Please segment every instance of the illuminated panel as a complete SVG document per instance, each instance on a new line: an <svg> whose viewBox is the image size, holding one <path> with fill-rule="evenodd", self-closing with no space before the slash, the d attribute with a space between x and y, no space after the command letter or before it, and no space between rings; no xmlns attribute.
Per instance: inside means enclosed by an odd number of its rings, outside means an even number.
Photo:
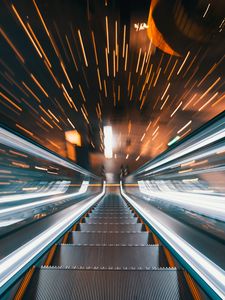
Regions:
<svg viewBox="0 0 225 300"><path fill-rule="evenodd" d="M104 153L105 157L109 159L113 157L112 144L112 127L110 126L104 126Z"/></svg>
<svg viewBox="0 0 225 300"><path fill-rule="evenodd" d="M66 131L65 134L66 141L70 142L71 144L76 145L80 147L81 145L81 137L78 131L76 130L69 130L71 131Z"/></svg>

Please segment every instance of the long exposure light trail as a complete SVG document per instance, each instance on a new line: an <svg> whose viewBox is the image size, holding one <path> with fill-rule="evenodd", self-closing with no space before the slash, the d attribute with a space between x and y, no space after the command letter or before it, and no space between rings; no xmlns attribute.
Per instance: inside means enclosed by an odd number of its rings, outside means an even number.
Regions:
<svg viewBox="0 0 225 300"><path fill-rule="evenodd" d="M49 246L65 231L87 210L97 202L105 193L105 185L103 185L103 189L101 193L93 198L78 203L74 205L62 220L58 220L58 222L22 246L16 250L0 261L0 292L2 293L7 287L7 283L14 278L16 281L15 275L20 271L26 266L31 263L34 258L41 255L45 249Z"/></svg>
<svg viewBox="0 0 225 300"><path fill-rule="evenodd" d="M154 217L150 210L146 210L146 207L135 201L123 191L122 181L120 185L121 194L147 221L170 246L206 283L221 299L225 299L225 273L223 269L222 269L210 260L203 254L196 249L182 238L170 229L165 226L162 221L160 221Z"/></svg>

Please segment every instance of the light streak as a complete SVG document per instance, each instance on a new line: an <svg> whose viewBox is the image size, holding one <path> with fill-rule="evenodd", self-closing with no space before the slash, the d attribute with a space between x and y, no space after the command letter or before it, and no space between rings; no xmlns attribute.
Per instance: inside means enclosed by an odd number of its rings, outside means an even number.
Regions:
<svg viewBox="0 0 225 300"><path fill-rule="evenodd" d="M13 44L6 34L0 26L0 32L6 41L12 49L18 58L23 64L25 63L25 59L23 57Z"/></svg>
<svg viewBox="0 0 225 300"><path fill-rule="evenodd" d="M36 44L33 39L26 27L26 26L20 16L14 5L12 4L11 6L15 14L23 28L31 42L35 48L37 52L40 57L41 59L42 57L42 55Z"/></svg>
<svg viewBox="0 0 225 300"><path fill-rule="evenodd" d="M139 51L137 63L136 68L136 74L138 72L140 60L142 50L140 47Z"/></svg>
<svg viewBox="0 0 225 300"><path fill-rule="evenodd" d="M169 229L162 223L157 220L150 211L146 211L142 205L138 203L133 200L123 191L122 183L121 181L120 186L121 193L124 198L131 203L131 204L153 227L163 238L180 257L185 260L188 265L200 276L219 297L224 298L225 286L225 277L224 272L221 268L211 261L205 256L182 238L174 232ZM190 195L186 203L189 203ZM213 201L210 200L210 204L213 205ZM195 201L191 201L195 206Z"/></svg>
<svg viewBox="0 0 225 300"><path fill-rule="evenodd" d="M49 96L45 90L36 78L33 74L30 74L30 75L33 80L44 94L48 99L49 97Z"/></svg>
<svg viewBox="0 0 225 300"><path fill-rule="evenodd" d="M169 81L171 77L178 62L178 60L177 58L173 66L169 75L168 76L167 81Z"/></svg>
<svg viewBox="0 0 225 300"><path fill-rule="evenodd" d="M182 128L177 131L177 135L178 134L181 132L192 123L192 121L191 119L188 123L187 121L187 125L186 123Z"/></svg>
<svg viewBox="0 0 225 300"><path fill-rule="evenodd" d="M67 118L67 120L72 127L74 130L75 128L75 127L69 118Z"/></svg>
<svg viewBox="0 0 225 300"><path fill-rule="evenodd" d="M43 55L46 60L46 63L47 61L49 67L51 68L52 67L50 62L42 47L35 34L30 24L29 23L28 21L27 26L30 31L32 35L35 40L35 41L40 49Z"/></svg>
<svg viewBox="0 0 225 300"><path fill-rule="evenodd" d="M50 35L46 25L39 9L35 1L36 0L33 0L34 5L38 14L43 25L46 32L50 39Z"/></svg>
<svg viewBox="0 0 225 300"><path fill-rule="evenodd" d="M16 124L16 127L20 129L28 134L32 136L34 136L34 134L30 131L21 126L22 125ZM1 131L2 131L0 127L0 134L1 136Z"/></svg>
<svg viewBox="0 0 225 300"><path fill-rule="evenodd" d="M182 111L184 111L192 102L197 95L198 94L194 94L191 98L183 108Z"/></svg>
<svg viewBox="0 0 225 300"><path fill-rule="evenodd" d="M100 92L102 90L102 86L100 74L99 68L97 68L97 73L99 86Z"/></svg>
<svg viewBox="0 0 225 300"><path fill-rule="evenodd" d="M105 96L107 99L107 89L106 80L104 80L104 90Z"/></svg>
<svg viewBox="0 0 225 300"><path fill-rule="evenodd" d="M156 86L159 76L161 72L161 67L160 67L156 76L153 86L154 88Z"/></svg>
<svg viewBox="0 0 225 300"><path fill-rule="evenodd" d="M68 74L64 65L62 61L61 60L60 64L64 73L71 88L72 90L73 88L73 86L69 78Z"/></svg>
<svg viewBox="0 0 225 300"><path fill-rule="evenodd" d="M0 267L0 279L1 277L0 285L1 289L4 289L4 285L11 280L17 274L19 274L19 271L28 266L31 261L42 254L59 236L63 234L64 231L71 227L75 220L78 220L82 215L82 214L95 204L105 193L105 183L104 183L102 192L93 198L89 200L85 200L74 205L70 211L67 214L63 220L60 220L37 236L1 260ZM70 195L64 197L70 197Z"/></svg>
<svg viewBox="0 0 225 300"><path fill-rule="evenodd" d="M113 75L114 79L116 75L116 54L114 49L113 51Z"/></svg>
<svg viewBox="0 0 225 300"><path fill-rule="evenodd" d="M108 57L107 48L105 48L105 53L106 67L106 71L108 78L109 76L109 66Z"/></svg>
<svg viewBox="0 0 225 300"><path fill-rule="evenodd" d="M78 68L77 63L74 56L70 43L68 38L67 35L65 35L69 50L73 61L74 65L76 69L77 72L78 70Z"/></svg>
<svg viewBox="0 0 225 300"><path fill-rule="evenodd" d="M207 6L207 7L203 15L203 17L204 19L210 7L210 2Z"/></svg>
<svg viewBox="0 0 225 300"><path fill-rule="evenodd" d="M198 111L202 111L204 107L205 108L218 94L218 92L216 92L209 100L198 109Z"/></svg>
<svg viewBox="0 0 225 300"><path fill-rule="evenodd" d="M171 117L175 116L174 115L180 107L182 104L182 100L179 104L170 116Z"/></svg>
<svg viewBox="0 0 225 300"><path fill-rule="evenodd" d="M144 54L141 70L140 73L140 77L142 75L145 62L146 56L146 51Z"/></svg>
<svg viewBox="0 0 225 300"><path fill-rule="evenodd" d="M168 100L170 96L169 94L168 94L165 100L160 108L160 110L162 110ZM158 99L159 99L159 98L158 97Z"/></svg>
<svg viewBox="0 0 225 300"><path fill-rule="evenodd" d="M123 30L123 40L122 55L123 59L125 55L125 51L126 37L126 25L124 25Z"/></svg>
<svg viewBox="0 0 225 300"><path fill-rule="evenodd" d="M109 36L108 21L108 16L106 16L105 19L106 33L106 35L107 49L109 55Z"/></svg>
<svg viewBox="0 0 225 300"><path fill-rule="evenodd" d="M0 91L0 96L4 98L7 102L14 106L17 110L22 111L22 108L16 104L5 95L1 92Z"/></svg>
<svg viewBox="0 0 225 300"><path fill-rule="evenodd" d="M125 58L124 71L128 70L127 69L128 53L128 44L126 44Z"/></svg>
<svg viewBox="0 0 225 300"><path fill-rule="evenodd" d="M186 56L183 61L180 67L177 72L177 75L179 75L179 73L180 73L182 69L190 54L190 51L188 51L188 54L187 52Z"/></svg>
<svg viewBox="0 0 225 300"><path fill-rule="evenodd" d="M207 95L210 90L214 88L213 87L221 80L221 77L218 77L214 83L200 96L199 100L200 100Z"/></svg>
<svg viewBox="0 0 225 300"><path fill-rule="evenodd" d="M83 56L85 63L86 67L88 67L88 64L85 51L82 38L80 30L78 30L78 34L81 47L83 55Z"/></svg>
<svg viewBox="0 0 225 300"><path fill-rule="evenodd" d="M98 57L97 52L95 39L94 32L92 29L91 33L93 45L95 57L96 64L98 67Z"/></svg>
<svg viewBox="0 0 225 300"><path fill-rule="evenodd" d="M80 84L78 84L79 89L82 97L84 101L85 103L86 101L86 97L85 99L84 93Z"/></svg>
<svg viewBox="0 0 225 300"><path fill-rule="evenodd" d="M168 90L170 86L170 82L169 82L161 98L162 101L164 97Z"/></svg>

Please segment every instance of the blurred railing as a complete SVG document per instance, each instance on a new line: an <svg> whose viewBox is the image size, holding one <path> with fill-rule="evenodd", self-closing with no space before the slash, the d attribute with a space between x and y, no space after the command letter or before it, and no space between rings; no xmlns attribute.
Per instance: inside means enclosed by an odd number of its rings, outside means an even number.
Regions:
<svg viewBox="0 0 225 300"><path fill-rule="evenodd" d="M137 183L141 193L148 197L148 201L156 202L160 200L166 204L174 205L207 217L225 222L225 113L223 113L200 128L181 142L175 144L162 154L155 159L147 163L135 172L125 179L125 183Z"/></svg>
<svg viewBox="0 0 225 300"><path fill-rule="evenodd" d="M68 205L74 202L80 201L82 196L86 196L101 192L102 188L102 180L90 172L80 167L71 161L64 159L52 152L0 125L0 235L5 233L23 224L42 217Z"/></svg>

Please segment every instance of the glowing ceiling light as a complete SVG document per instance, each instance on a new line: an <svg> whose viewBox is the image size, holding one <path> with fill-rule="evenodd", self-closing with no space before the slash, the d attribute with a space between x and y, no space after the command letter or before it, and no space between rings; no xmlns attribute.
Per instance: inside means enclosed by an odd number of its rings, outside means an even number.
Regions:
<svg viewBox="0 0 225 300"><path fill-rule="evenodd" d="M71 131L66 131L65 134L66 141L67 141L74 145L81 146L81 137L78 131L76 130L69 130Z"/></svg>
<svg viewBox="0 0 225 300"><path fill-rule="evenodd" d="M112 126L104 126L103 130L104 132L104 153L105 157L110 159L111 158L113 157L112 144Z"/></svg>

